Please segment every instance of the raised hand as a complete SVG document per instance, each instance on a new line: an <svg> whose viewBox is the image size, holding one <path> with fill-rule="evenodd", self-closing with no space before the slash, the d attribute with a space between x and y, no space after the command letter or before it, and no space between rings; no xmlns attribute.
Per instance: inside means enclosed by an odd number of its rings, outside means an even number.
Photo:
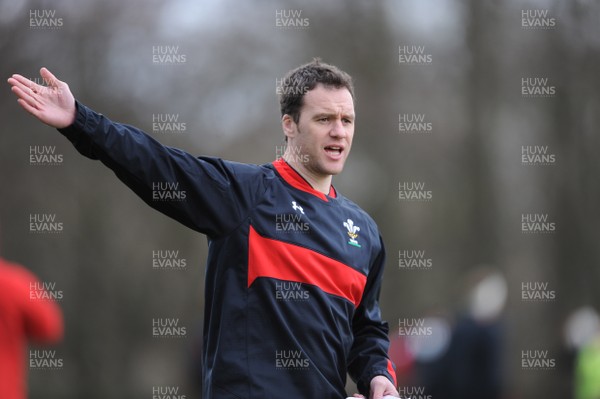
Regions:
<svg viewBox="0 0 600 399"><path fill-rule="evenodd" d="M18 102L24 109L44 123L55 128L63 128L72 124L75 118L75 100L67 84L59 80L46 68L40 68L40 74L46 85L40 85L20 75L16 74L12 75L8 80L12 90L18 98Z"/></svg>

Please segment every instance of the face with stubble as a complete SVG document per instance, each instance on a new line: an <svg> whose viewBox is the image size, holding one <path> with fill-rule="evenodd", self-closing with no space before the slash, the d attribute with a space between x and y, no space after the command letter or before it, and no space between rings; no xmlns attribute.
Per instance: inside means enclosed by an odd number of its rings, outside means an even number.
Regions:
<svg viewBox="0 0 600 399"><path fill-rule="evenodd" d="M314 179L328 178L341 172L350 151L354 132L354 125L355 119L353 98L347 88L333 88L318 84L314 89L309 91L304 96L298 124L294 122L292 116L284 115L282 122L284 132L288 140L288 152L296 155L290 156L286 160L302 174Z"/></svg>

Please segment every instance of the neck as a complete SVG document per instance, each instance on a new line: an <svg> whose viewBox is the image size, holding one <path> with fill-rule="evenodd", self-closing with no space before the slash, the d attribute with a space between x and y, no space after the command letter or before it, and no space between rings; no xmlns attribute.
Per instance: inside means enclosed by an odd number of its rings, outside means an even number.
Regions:
<svg viewBox="0 0 600 399"><path fill-rule="evenodd" d="M325 175L314 172L308 168L306 163L297 161L298 156L295 156L286 150L282 157L294 169L316 190L326 195L329 195L332 181L332 175Z"/></svg>

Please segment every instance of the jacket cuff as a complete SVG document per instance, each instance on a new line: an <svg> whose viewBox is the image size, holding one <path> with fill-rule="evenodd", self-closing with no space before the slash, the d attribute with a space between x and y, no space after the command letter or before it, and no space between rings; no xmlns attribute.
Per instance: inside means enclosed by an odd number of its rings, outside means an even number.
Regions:
<svg viewBox="0 0 600 399"><path fill-rule="evenodd" d="M88 114L90 111L88 108L76 100L75 105L76 109L75 118L72 124L64 128L57 129L58 131L71 141L75 140L82 131L85 130L86 125L88 122Z"/></svg>

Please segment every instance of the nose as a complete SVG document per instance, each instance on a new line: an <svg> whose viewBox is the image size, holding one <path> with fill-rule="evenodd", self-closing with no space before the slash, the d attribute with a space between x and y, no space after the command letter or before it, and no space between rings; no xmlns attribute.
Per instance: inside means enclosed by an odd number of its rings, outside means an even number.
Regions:
<svg viewBox="0 0 600 399"><path fill-rule="evenodd" d="M345 138L347 134L346 129L342 122L343 121L339 118L334 121L330 131L330 135L331 137L340 138Z"/></svg>

